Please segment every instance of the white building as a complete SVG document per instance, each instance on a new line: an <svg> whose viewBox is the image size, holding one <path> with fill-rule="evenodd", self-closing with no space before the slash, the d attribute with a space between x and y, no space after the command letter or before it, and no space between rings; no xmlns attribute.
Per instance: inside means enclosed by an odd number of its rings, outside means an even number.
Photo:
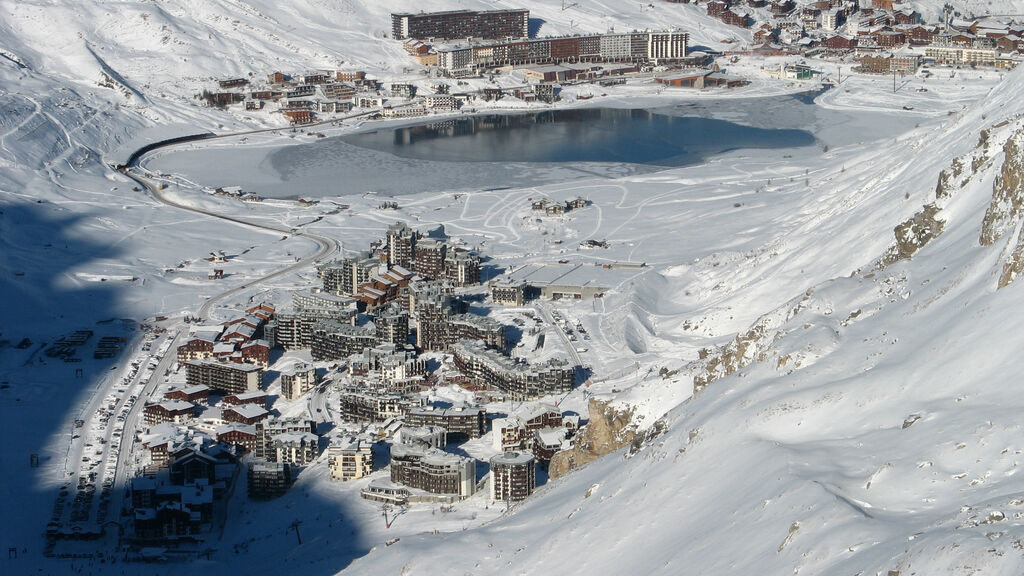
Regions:
<svg viewBox="0 0 1024 576"><path fill-rule="evenodd" d="M337 445L331 445L328 449L329 466L332 480L348 481L368 476L373 470L373 456L371 444L366 440L349 437Z"/></svg>

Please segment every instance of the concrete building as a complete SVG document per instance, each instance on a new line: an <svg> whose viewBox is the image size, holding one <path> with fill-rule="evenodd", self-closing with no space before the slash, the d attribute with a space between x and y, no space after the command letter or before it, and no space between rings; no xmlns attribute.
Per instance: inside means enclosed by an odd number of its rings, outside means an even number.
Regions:
<svg viewBox="0 0 1024 576"><path fill-rule="evenodd" d="M349 437L336 445L332 444L328 449L329 466L332 479L344 481L358 479L369 475L372 471L374 462L371 443L366 440Z"/></svg>
<svg viewBox="0 0 1024 576"><path fill-rule="evenodd" d="M429 449L401 444L394 444L391 448L391 482L435 494L449 494L464 498L473 495L476 487L476 461L470 458L466 458L434 449Z"/></svg>
<svg viewBox="0 0 1024 576"><path fill-rule="evenodd" d="M253 499L268 499L280 496L287 492L291 484L291 466L286 462L270 462L258 459L249 461L248 468L247 489L249 497Z"/></svg>
<svg viewBox="0 0 1024 576"><path fill-rule="evenodd" d="M262 387L263 368L252 364L225 363L207 359L191 360L185 363L186 371L186 386L205 386L212 390L217 390L231 394L257 390Z"/></svg>
<svg viewBox="0 0 1024 576"><path fill-rule="evenodd" d="M322 321L314 326L311 347L311 356L314 361L335 360L342 360L353 354L358 354L367 348L371 348L377 344L376 334L368 329L334 321Z"/></svg>
<svg viewBox="0 0 1024 576"><path fill-rule="evenodd" d="M274 455L273 460L277 462L286 462L294 466L305 466L316 460L319 455L319 437L309 432L287 432L273 436L271 443Z"/></svg>
<svg viewBox="0 0 1024 576"><path fill-rule="evenodd" d="M455 436L462 436L468 439L480 438L487 430L486 411L480 407L446 408L437 408L433 406L422 406L407 409L404 420L406 426L415 427L437 427L442 428L447 432L449 441Z"/></svg>
<svg viewBox="0 0 1024 576"><path fill-rule="evenodd" d="M369 281L370 277L378 272L381 263L379 259L372 258L367 251L354 258L346 258L339 261L334 261L318 267L318 273L322 281L323 291L335 295L355 296L359 286Z"/></svg>
<svg viewBox="0 0 1024 576"><path fill-rule="evenodd" d="M281 434L290 433L307 433L316 434L316 425L314 421L298 417L278 417L266 419L255 425L257 440L255 454L257 458L273 461L276 457L276 451L273 445L273 438Z"/></svg>
<svg viewBox="0 0 1024 576"><path fill-rule="evenodd" d="M406 269L411 269L415 245L419 235L403 222L397 222L388 228L386 236L387 263L392 266L400 266Z"/></svg>
<svg viewBox="0 0 1024 576"><path fill-rule="evenodd" d="M506 279L494 279L489 284L490 295L493 302L498 305L521 306L525 305L526 284L522 282L518 282Z"/></svg>
<svg viewBox="0 0 1024 576"><path fill-rule="evenodd" d="M533 399L554 394L563 394L571 390L575 382L575 368L565 361L550 359L542 363L531 365L510 358L486 346L481 340L461 340L451 347L456 367L464 374L477 384L501 391L510 399L519 401Z"/></svg>
<svg viewBox="0 0 1024 576"><path fill-rule="evenodd" d="M490 459L491 489L490 499L496 501L516 502L524 500L531 495L536 486L536 458L528 452L504 452Z"/></svg>
<svg viewBox="0 0 1024 576"><path fill-rule="evenodd" d="M403 426L398 432L396 436L396 442L412 446L419 446L425 448L445 449L447 442L447 429L437 426Z"/></svg>
<svg viewBox="0 0 1024 576"><path fill-rule="evenodd" d="M400 394L360 388L345 390L341 396L341 406L342 418L348 421L357 422L383 422L389 419L399 418L404 414L405 410L416 403Z"/></svg>
<svg viewBox="0 0 1024 576"><path fill-rule="evenodd" d="M317 383L316 371L315 367L309 364L299 363L281 372L281 383L282 395L289 400L293 400L309 392Z"/></svg>
<svg viewBox="0 0 1024 576"><path fill-rule="evenodd" d="M413 38L423 39L432 38L446 39L475 37L489 39L496 39L509 37L520 38L528 36L529 24L529 11L524 9L478 11L460 10L412 14L413 13L392 13L392 38L398 40Z"/></svg>

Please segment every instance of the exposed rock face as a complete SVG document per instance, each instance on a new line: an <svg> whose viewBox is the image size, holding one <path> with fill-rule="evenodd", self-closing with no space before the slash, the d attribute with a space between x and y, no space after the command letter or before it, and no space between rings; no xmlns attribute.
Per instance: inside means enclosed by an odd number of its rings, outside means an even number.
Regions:
<svg viewBox="0 0 1024 576"><path fill-rule="evenodd" d="M632 422L633 410L613 407L610 402L592 398L589 402L589 421L580 431L576 438L572 449L556 453L549 464L549 474L551 478L557 478L576 468L593 461L607 454L632 444L643 435Z"/></svg>
<svg viewBox="0 0 1024 576"><path fill-rule="evenodd" d="M993 197L984 217L980 241L981 245L986 246L992 245L996 241L1008 230L1016 225L1020 220L1024 203L1024 152L1021 148L1021 142L1024 138L1024 131L1017 131L1004 145L1004 160L1001 172L997 177L993 186Z"/></svg>
<svg viewBox="0 0 1024 576"><path fill-rule="evenodd" d="M945 223L937 218L939 210L936 204L932 203L926 205L909 219L897 225L894 229L895 242L879 262L878 268L884 268L900 260L908 259L922 247L941 234ZM942 175L940 175L939 185L940 189L943 184Z"/></svg>

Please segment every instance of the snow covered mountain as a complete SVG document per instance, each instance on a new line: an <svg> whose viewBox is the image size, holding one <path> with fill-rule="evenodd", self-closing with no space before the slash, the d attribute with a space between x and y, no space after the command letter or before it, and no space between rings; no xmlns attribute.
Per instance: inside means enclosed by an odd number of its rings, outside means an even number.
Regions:
<svg viewBox="0 0 1024 576"><path fill-rule="evenodd" d="M702 360L683 367L680 386L693 379L699 393L668 413L646 438L551 485L504 520L468 533L419 536L356 561L352 571L391 573L515 573L856 574L1018 574L1022 569L1024 486L1017 474L1022 459L1020 382L1015 356L1023 343L1015 322L1024 294L1013 280L1020 270L1021 199L1022 73L1018 70L976 107L942 126L917 135L918 142L890 147L899 163L873 165L874 182L850 177L834 183L845 192L812 208L823 216L816 226L860 229L854 244L874 244L872 218L850 220L848 207L867 195L876 218L910 197L924 207L888 238L893 249L845 260L849 272L810 287ZM833 245L820 252L806 246L791 254L828 264ZM638 403L651 396L650 388L629 393Z"/></svg>
<svg viewBox="0 0 1024 576"><path fill-rule="evenodd" d="M665 192L665 205L679 210L689 198L669 192L718 186L736 195L688 220L683 215L629 231L637 243L669 229L700 247L664 253L656 269L609 297L592 317L626 365L637 359L666 370L633 386L629 376L607 384L583 440L557 464L563 474L501 520L468 531L410 536L357 560L345 573L384 574L495 573L834 574L1018 574L1024 571L1024 483L1016 474L1024 453L1021 382L1014 359L1024 343L1016 324L1024 299L1019 276L1024 266L1024 71L1017 70L982 99L953 114L922 116L922 124L891 141L841 147L762 169L755 184L733 174L711 183L693 168L630 178L615 184L634 190ZM89 320L185 307L197 299L195 286L165 286L159 294L95 285L81 263L101 261L126 276L155 277L181 244L180 215L169 214L103 165L102 157L149 127L184 122L206 129L226 130L259 125L260 120L195 106L194 94L210 79L283 69L357 67L394 78L411 75L399 46L385 40L389 11L420 10L422 3L351 0L276 3L259 1L59 2L2 0L0 26L0 292L20 305L5 310L5 335L14 326L34 336ZM607 2L584 2L564 14L558 1L495 2L451 0L436 8L529 7L544 34L675 24L692 29L697 43L717 46L738 32L707 18L696 7L657 2L648 10ZM66 425L58 392L41 399L3 400L1 436L31 443L22 412L55 430ZM34 492L28 477L0 486L3 498L47 506L50 492ZM38 513L27 505L14 511L1 539L22 543L15 524L40 534ZM984 11L1023 12L1019 2L1005 1ZM5 466L26 451L9 447L1 453ZM843 105L839 90L822 97L822 105ZM224 231L226 241L245 246L242 231ZM201 231L189 229L185 241L203 242ZM756 207L732 215L735 203ZM317 567L331 567L330 551ZM925 13L938 3L919 3Z"/></svg>

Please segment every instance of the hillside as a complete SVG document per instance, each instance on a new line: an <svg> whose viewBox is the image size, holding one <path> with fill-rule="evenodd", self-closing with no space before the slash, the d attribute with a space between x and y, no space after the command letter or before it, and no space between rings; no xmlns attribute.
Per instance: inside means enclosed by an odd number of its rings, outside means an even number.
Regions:
<svg viewBox="0 0 1024 576"><path fill-rule="evenodd" d="M286 225L323 217L312 229L358 247L399 216L429 227L442 222L469 244L489 240L489 255L502 264L558 259L550 236L609 238L614 246L601 258L646 259L651 266L597 303L563 304L595 335L588 358L600 380L565 401L569 409L599 408L579 450L557 463L564 474L496 521L464 511L430 535L430 511L390 532L374 527L345 534L332 523L307 520L306 545L295 548L279 523L291 512L377 521L380 512L310 474L291 495L232 525L220 554L190 568L216 574L233 565L255 574L277 572L274 560L309 561L317 575L347 568L345 574L634 573L695 574L1018 574L1024 571L1024 485L1015 472L1024 452L1019 415L1024 404L1013 358L1024 342L1014 324L1024 301L1019 273L1024 272L1024 71L1016 70L987 94L987 84L932 80L932 92L904 94L918 110L903 115L904 100L888 96L888 80L856 79L817 98L818 108L842 113L809 121L817 143L793 156L742 151L700 167L467 195L441 190L402 196L400 212L378 210L374 196L350 197L351 214L300 212L273 202L257 210L186 194L191 202ZM0 291L9 298L0 340L30 337L36 342L102 320L194 310L210 288L165 272L216 248L249 255L244 273L256 274L314 250L307 240L285 245L278 235L211 223L159 205L105 165L104 157L155 128L179 124L220 132L276 125L271 119L199 106L194 96L220 78L323 68L360 68L387 80L422 78L396 43L385 39L391 11L419 11L422 3L368 0L85 2L0 0ZM37 554L70 436L68 426L88 392L63 374L36 376L7 348L0 348L0 378L18 391L0 391L0 464L20 471L31 452L44 455L43 469L0 484L0 498L12 503L0 540ZM579 2L563 12L560 0L445 0L435 8L529 7L539 35L678 25L692 32L692 43L718 49L747 33L708 18L695 5ZM567 198L584 190L596 209L555 224L531 224L527 199L534 194ZM727 111L703 101L709 112L771 127L787 123L750 91ZM672 107L675 100L623 90L608 105ZM965 11L1024 12L1017 1L953 3ZM266 292L274 296L311 280L309 275L280 281ZM922 13L939 13L940 2L915 2ZM43 572L73 571L68 564L49 563ZM579 468L609 446L622 448Z"/></svg>
<svg viewBox="0 0 1024 576"><path fill-rule="evenodd" d="M702 390L663 418L651 437L555 482L506 518L473 532L412 538L358 560L351 570L357 573L588 573L1018 574L1022 569L1024 485L1019 479L1021 387L1013 359L1023 342L1012 319L1024 300L1020 287L1010 280L1019 270L1021 121L1020 70L966 114L920 136L918 145L890 151L903 167L872 165L876 179L855 197L820 203L818 230L851 234L846 241L873 247L846 261L847 271L799 293L703 360L681 367L680 387L696 382ZM840 207L864 194L873 195L869 212L880 215L909 195L931 206L899 228L900 242L889 236L892 251L878 250L870 217L851 221ZM632 402L645 403L658 389L655 384L629 391Z"/></svg>

